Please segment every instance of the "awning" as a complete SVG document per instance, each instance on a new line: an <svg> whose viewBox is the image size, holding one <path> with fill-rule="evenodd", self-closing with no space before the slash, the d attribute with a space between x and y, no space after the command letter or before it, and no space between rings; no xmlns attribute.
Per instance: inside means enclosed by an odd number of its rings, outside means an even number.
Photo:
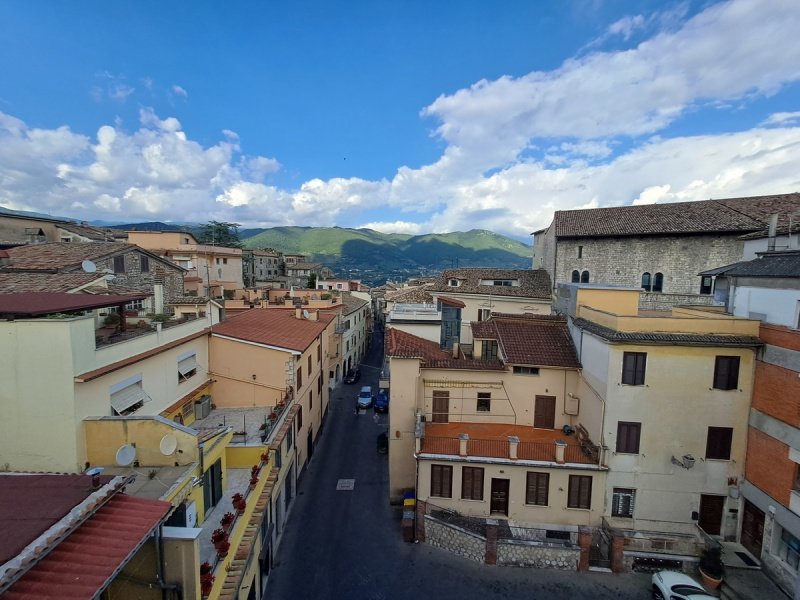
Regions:
<svg viewBox="0 0 800 600"><path fill-rule="evenodd" d="M140 383L136 383L111 394L111 404L112 408L118 415L122 415L128 409L140 402L145 402L148 398L143 389Z"/></svg>
<svg viewBox="0 0 800 600"><path fill-rule="evenodd" d="M191 354L191 355L178 361L178 371L182 377L188 377L190 372L196 370L196 354Z"/></svg>

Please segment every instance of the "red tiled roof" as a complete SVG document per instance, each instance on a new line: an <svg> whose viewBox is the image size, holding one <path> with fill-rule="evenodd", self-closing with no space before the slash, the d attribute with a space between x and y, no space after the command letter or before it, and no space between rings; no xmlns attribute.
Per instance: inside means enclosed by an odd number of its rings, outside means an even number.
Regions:
<svg viewBox="0 0 800 600"><path fill-rule="evenodd" d="M497 339L507 364L575 368L581 367L577 354L564 317L549 315L515 315L493 314L489 321L471 323L474 339Z"/></svg>
<svg viewBox="0 0 800 600"><path fill-rule="evenodd" d="M446 269L430 288L431 292L441 292L454 295L467 294L476 294L541 299L550 299L552 294L550 277L546 270L540 269L520 269L464 268L462 269ZM488 285L480 283L480 281L515 280L520 284L515 286ZM450 286L449 282L454 279L461 283L457 286Z"/></svg>
<svg viewBox="0 0 800 600"><path fill-rule="evenodd" d="M60 292L28 292L20 293L0 294L0 314L8 314L34 316L52 313L86 310L95 308L115 306L137 300L148 298L153 294L105 295L77 294Z"/></svg>
<svg viewBox="0 0 800 600"><path fill-rule="evenodd" d="M129 252L135 252L149 256L163 265L180 272L187 270L172 263L147 250L135 245L122 242L84 242L80 243L66 242L49 242L40 244L28 244L8 249L10 263L3 268L8 271L21 270L66 271L80 269L82 261L87 260L96 261Z"/></svg>
<svg viewBox="0 0 800 600"><path fill-rule="evenodd" d="M466 304L464 302L451 298L443 296L439 296L438 299L443 304L460 308L466 308Z"/></svg>
<svg viewBox="0 0 800 600"><path fill-rule="evenodd" d="M9 272L0 272L0 293L39 292L68 292L94 282L99 282L104 279L105 273L61 273L55 274L51 273Z"/></svg>
<svg viewBox="0 0 800 600"><path fill-rule="evenodd" d="M385 349L386 355L396 358L417 358L422 360L423 366L430 368L485 370L505 370L503 364L493 360L465 359L462 352L458 358L452 358L452 353L441 349L438 343L418 337L398 329L390 328L385 336Z"/></svg>
<svg viewBox="0 0 800 600"><path fill-rule="evenodd" d="M654 234L692 234L713 232L746 233L765 230L769 215L779 214L779 226L787 225L790 214L800 209L800 193L778 195L686 202L559 211L555 212L553 223L556 237L581 237L628 236Z"/></svg>
<svg viewBox="0 0 800 600"><path fill-rule="evenodd" d="M128 562L166 516L171 508L171 503L167 502L117 494L13 584L3 596L4 600L92 599L108 586L123 566Z"/></svg>
<svg viewBox="0 0 800 600"><path fill-rule="evenodd" d="M212 335L219 334L237 339L304 352L337 316L335 314L319 311L317 321L296 318L294 311L267 309L251 309L228 319L212 328Z"/></svg>

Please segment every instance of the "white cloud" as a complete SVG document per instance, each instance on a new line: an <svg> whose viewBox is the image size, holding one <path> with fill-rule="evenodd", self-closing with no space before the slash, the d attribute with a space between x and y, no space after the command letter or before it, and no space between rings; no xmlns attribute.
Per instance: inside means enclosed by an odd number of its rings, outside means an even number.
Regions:
<svg viewBox="0 0 800 600"><path fill-rule="evenodd" d="M630 38L633 32L644 27L646 20L642 15L637 15L633 16L626 16L611 24L607 30L609 35L621 35L626 41Z"/></svg>
<svg viewBox="0 0 800 600"><path fill-rule="evenodd" d="M384 233L393 233L413 235L419 234L422 230L422 226L418 223L397 220L393 222L372 222L357 226L357 228L365 228L370 229Z"/></svg>
<svg viewBox="0 0 800 600"><path fill-rule="evenodd" d="M179 96L186 98L188 98L188 92L182 87L178 85L173 85L171 88L172 93Z"/></svg>
<svg viewBox="0 0 800 600"><path fill-rule="evenodd" d="M780 112L771 114L761 124L765 126L778 125L782 126L787 125L795 125L800 123L800 114L799 110L794 112Z"/></svg>

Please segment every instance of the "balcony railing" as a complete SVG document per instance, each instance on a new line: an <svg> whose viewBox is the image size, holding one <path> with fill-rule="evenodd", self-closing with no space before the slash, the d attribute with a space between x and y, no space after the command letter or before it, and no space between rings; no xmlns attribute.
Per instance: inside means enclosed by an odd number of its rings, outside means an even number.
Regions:
<svg viewBox="0 0 800 600"><path fill-rule="evenodd" d="M421 452L432 454L494 458L502 458L514 460L527 460L547 462L587 464L599 465L599 448L585 444L568 444L562 441L554 442L523 442L512 439L474 439L465 435L461 437L427 436L421 439Z"/></svg>

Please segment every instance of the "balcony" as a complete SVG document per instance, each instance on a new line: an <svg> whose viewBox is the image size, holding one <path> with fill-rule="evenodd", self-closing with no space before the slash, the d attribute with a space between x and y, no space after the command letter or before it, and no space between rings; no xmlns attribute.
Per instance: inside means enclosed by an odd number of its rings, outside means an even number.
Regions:
<svg viewBox="0 0 800 600"><path fill-rule="evenodd" d="M564 464L600 465L600 448L582 434L565 435L561 430L548 430L516 425L497 425L459 422L443 424L431 423L426 424L424 436L420 440L420 452L427 454L519 460Z"/></svg>

